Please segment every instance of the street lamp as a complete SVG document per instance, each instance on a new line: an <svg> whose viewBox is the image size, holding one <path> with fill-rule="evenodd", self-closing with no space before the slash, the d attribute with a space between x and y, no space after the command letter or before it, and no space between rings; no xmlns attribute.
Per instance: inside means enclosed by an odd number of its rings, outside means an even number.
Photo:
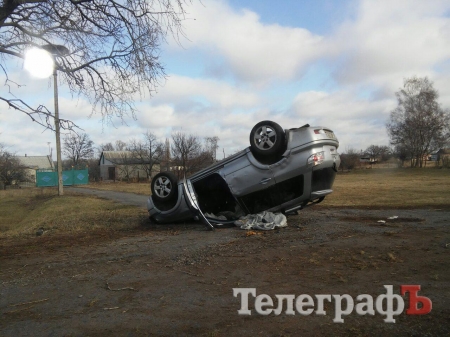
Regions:
<svg viewBox="0 0 450 337"><path fill-rule="evenodd" d="M57 164L58 184L58 195L63 195L62 163L61 156L60 127L58 99L57 70L55 59L66 55L70 52L65 46L59 45L49 44L41 47L41 49L34 49L29 52L33 55L28 55L25 60L25 68L39 77L46 77L50 75L44 71L39 74L39 70L46 70L43 68L49 68L48 59L45 62L45 55L41 55L46 53L51 55L51 62L53 66L54 88L54 100L55 114L54 119L56 139ZM33 64L37 62L41 64L37 67ZM44 67L45 64L48 67Z"/></svg>

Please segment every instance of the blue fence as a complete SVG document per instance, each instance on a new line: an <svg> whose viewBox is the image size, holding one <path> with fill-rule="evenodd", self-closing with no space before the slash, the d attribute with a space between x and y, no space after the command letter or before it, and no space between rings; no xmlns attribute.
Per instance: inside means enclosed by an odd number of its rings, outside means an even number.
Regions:
<svg viewBox="0 0 450 337"><path fill-rule="evenodd" d="M63 185L68 186L88 184L88 180L89 176L88 173L88 169L78 170L73 169L71 170L63 171L62 174ZM58 186L58 176L56 171L44 171L36 170L36 186L41 187Z"/></svg>

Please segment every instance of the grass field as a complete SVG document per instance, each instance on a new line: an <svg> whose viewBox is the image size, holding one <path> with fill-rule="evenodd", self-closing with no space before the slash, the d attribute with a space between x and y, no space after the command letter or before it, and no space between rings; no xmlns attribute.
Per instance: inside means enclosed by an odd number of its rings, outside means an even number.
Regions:
<svg viewBox="0 0 450 337"><path fill-rule="evenodd" d="M92 188L94 189L114 191L133 193L143 195L149 196L151 193L150 187L150 183L137 183L115 182L98 182L94 183L89 183L89 185L79 185L78 187Z"/></svg>
<svg viewBox="0 0 450 337"><path fill-rule="evenodd" d="M147 217L146 211L135 207L118 204L111 201L100 199L96 197L67 195L58 198L56 189L50 188L46 189L30 188L17 190L0 191L0 238L22 235L34 235L39 228L43 228L47 233L73 233L100 229L113 230L123 230L135 228Z"/></svg>
<svg viewBox="0 0 450 337"><path fill-rule="evenodd" d="M55 189L50 188L46 189L31 188L16 190L0 191L0 238L21 235L35 235L37 229L42 228L51 233L62 233L86 231L99 229L118 230L137 228L147 217L146 210L130 206L121 205L114 202L93 197L66 194L62 197L58 197ZM372 170L360 170L349 173L337 174L334 186L334 193L327 197L321 205L337 207L392 207L413 208L450 206L450 169L374 169ZM104 183L102 184L91 184L86 187L135 193L149 195L149 184L141 183L130 184L124 183Z"/></svg>
<svg viewBox="0 0 450 337"><path fill-rule="evenodd" d="M438 207L442 205L450 205L450 169L374 169L358 170L348 173L338 173L333 187L334 193L327 197L324 204L332 206L375 207Z"/></svg>

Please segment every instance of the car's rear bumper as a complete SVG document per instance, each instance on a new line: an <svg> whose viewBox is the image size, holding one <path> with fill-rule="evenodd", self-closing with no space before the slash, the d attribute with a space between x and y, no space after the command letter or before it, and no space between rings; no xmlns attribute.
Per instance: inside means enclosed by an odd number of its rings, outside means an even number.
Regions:
<svg viewBox="0 0 450 337"><path fill-rule="evenodd" d="M322 191L328 191L328 190L332 191L332 188L337 171L337 166L332 166L330 167L324 167L319 169L313 170L311 180L311 198L314 199L313 194L316 193L326 193Z"/></svg>

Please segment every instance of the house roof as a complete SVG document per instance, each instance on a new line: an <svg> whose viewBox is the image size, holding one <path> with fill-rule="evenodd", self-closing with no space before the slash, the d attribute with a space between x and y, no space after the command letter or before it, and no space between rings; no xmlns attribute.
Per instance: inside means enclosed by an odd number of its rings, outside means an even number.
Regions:
<svg viewBox="0 0 450 337"><path fill-rule="evenodd" d="M115 164L120 165L128 165L145 164L149 164L149 161L143 160L139 158L134 157L132 152L130 151L103 151L100 158L100 165L102 162L102 158L104 158Z"/></svg>
<svg viewBox="0 0 450 337"><path fill-rule="evenodd" d="M450 154L450 148L443 148L439 149L439 150L432 153L431 154L431 155L442 154Z"/></svg>
<svg viewBox="0 0 450 337"><path fill-rule="evenodd" d="M53 169L53 164L49 156L16 156L16 158L20 161L21 165L22 165L28 168L35 169Z"/></svg>

